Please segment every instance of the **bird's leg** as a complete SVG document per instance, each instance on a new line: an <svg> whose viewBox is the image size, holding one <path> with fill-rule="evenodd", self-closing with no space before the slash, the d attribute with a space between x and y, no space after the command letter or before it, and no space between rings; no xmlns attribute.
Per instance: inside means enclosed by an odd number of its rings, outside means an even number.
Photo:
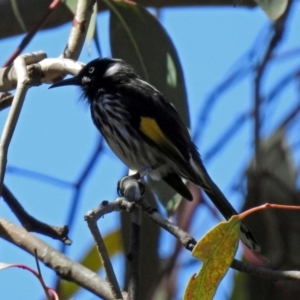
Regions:
<svg viewBox="0 0 300 300"><path fill-rule="evenodd" d="M149 173L155 169L156 168L150 167L148 167L144 169L139 171L136 173L132 175L130 176L132 176L137 180L138 180L149 174Z"/></svg>
<svg viewBox="0 0 300 300"><path fill-rule="evenodd" d="M117 186L117 192L119 196L124 196L124 185L125 181L132 180L137 181L139 180L150 173L154 168L150 167L148 167L144 169L135 173L136 174L126 176L119 180ZM140 188L141 192L141 196L144 193L145 189L144 185L139 183Z"/></svg>

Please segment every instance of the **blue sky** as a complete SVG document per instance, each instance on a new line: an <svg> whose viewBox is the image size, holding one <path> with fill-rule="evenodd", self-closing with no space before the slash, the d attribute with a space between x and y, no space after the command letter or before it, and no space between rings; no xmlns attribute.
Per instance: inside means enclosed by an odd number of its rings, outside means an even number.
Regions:
<svg viewBox="0 0 300 300"><path fill-rule="evenodd" d="M64 224L74 191L71 187L57 186L12 172L12 167L43 173L71 183L77 179L99 140L99 135L92 123L88 108L77 101L79 94L75 88L48 90L48 85L33 88L29 91L9 150L8 165L11 171L6 174L5 182L29 212L43 221L56 225ZM246 9L241 7L201 8L194 7L166 9L160 11L160 20L173 40L183 67L190 109L192 134L198 124L197 117L207 98L219 83L236 67L247 63L246 59L239 60L249 48L262 49L268 28L271 23L260 9ZM125 168L105 145L105 151L98 160L97 164L83 189L75 225L69 234L73 242L67 253L72 259L79 259L92 242L83 215L102 200L113 200L116 196L116 182L124 174ZM240 181L240 177L252 154L252 139L253 123L249 120L227 146L206 164L209 173L237 209L241 207L242 196L233 190L232 186ZM239 113L250 110L253 102L252 76L250 74L220 97L197 144L204 157L210 148ZM19 269L11 269L0 272L1 293L5 299L24 299L24 294L31 299L41 299L42 291L36 279ZM61 53L70 30L71 24L38 33L25 52L44 50L49 57L56 57ZM295 94L297 85L293 84L285 91L283 99L270 106L270 114L263 128L263 136L268 136L279 122L283 111L289 111L298 100ZM8 263L18 262L35 267L34 259L22 251L0 239L0 261ZM289 49L299 48L299 35L296 30L300 27L299 3L294 8L286 39L279 52L283 52ZM272 87L280 77L300 61L296 59L273 63L264 82L265 90ZM103 56L110 56L108 37L108 13L100 13L98 19L98 26ZM213 221L207 221L208 209L204 207L198 213L192 228L192 233L197 239L213 225ZM0 41L2 64L18 45L23 36L19 36ZM100 221L103 236L113 230L119 225L118 216L112 214ZM216 299L225 299L230 294L231 284L229 275L218 291ZM198 270L194 266L182 272L179 294L183 295L183 288L189 277ZM98 56L93 44L89 54L85 45L79 60L85 63ZM46 283L53 285L55 273L44 266L42 270ZM15 217L1 200L0 207L2 216L15 222ZM90 293L80 293L75 299L93 299ZM3 127L8 110L0 113L0 125ZM40 237L58 249L60 244L45 237ZM121 275L119 257L112 261ZM164 257L168 255L168 249L162 245L160 254ZM181 258L183 262L189 258L190 254L185 252ZM296 139L296 133L289 132L290 139ZM294 156L299 167L299 154ZM173 244L173 239L163 234Z"/></svg>

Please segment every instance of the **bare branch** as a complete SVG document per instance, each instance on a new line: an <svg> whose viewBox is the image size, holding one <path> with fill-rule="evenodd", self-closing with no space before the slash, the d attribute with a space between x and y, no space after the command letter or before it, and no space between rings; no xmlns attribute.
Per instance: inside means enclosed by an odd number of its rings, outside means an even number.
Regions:
<svg viewBox="0 0 300 300"><path fill-rule="evenodd" d="M128 295L130 300L139 300L139 289L140 283L139 285L140 271L140 256L141 234L141 209L137 209L130 213L131 220L130 237L130 249L127 255L127 259L129 263L128 289Z"/></svg>
<svg viewBox="0 0 300 300"><path fill-rule="evenodd" d="M233 269L246 273L264 278L272 280L300 280L300 271L282 271L267 269L268 268L253 265L246 262L242 262L235 259L234 260L231 266Z"/></svg>
<svg viewBox="0 0 300 300"><path fill-rule="evenodd" d="M153 221L170 233L176 237L182 244L185 248L191 251L196 244L196 240L189 234L173 223L164 218L158 213L156 209L151 206L145 199L142 199L139 203L139 204L144 212L145 211L152 220Z"/></svg>
<svg viewBox="0 0 300 300"><path fill-rule="evenodd" d="M64 78L68 74L75 75L81 70L84 65L83 63L77 62L70 59L58 58L48 58L41 61L33 63L28 62L27 65L28 84L33 85L38 85L42 83L52 83L60 80ZM0 91L5 92L16 88L17 80L17 75L14 67L12 66L5 68L0 68Z"/></svg>
<svg viewBox="0 0 300 300"><path fill-rule="evenodd" d="M71 260L67 257L30 233L29 233L24 229L4 219L0 218L0 237L17 246L34 256L35 249L37 252L38 259L55 271L57 275L66 280L74 282L87 290L100 297L111 300L114 299L107 282L99 277L97 274L76 262Z"/></svg>
<svg viewBox="0 0 300 300"><path fill-rule="evenodd" d="M4 109L9 107L10 106L11 106L13 99L14 96L10 94L3 94L1 95L0 96L0 111L4 110Z"/></svg>
<svg viewBox="0 0 300 300"><path fill-rule="evenodd" d="M91 232L95 242L101 261L106 273L108 283L112 293L114 295L114 299L123 299L123 298L117 279L111 263L110 258L103 239L99 229L97 225L97 220L93 211L89 211L85 216L85 219Z"/></svg>
<svg viewBox="0 0 300 300"><path fill-rule="evenodd" d="M256 166L260 166L260 143L261 137L260 139L261 121L261 108L262 96L261 92L262 80L266 70L266 68L273 55L273 54L277 47L283 39L286 27L285 24L290 11L291 11L292 2L289 2L286 10L282 17L275 21L273 25L273 35L271 39L265 52L261 62L257 67L255 76L254 95L254 134L255 156Z"/></svg>
<svg viewBox="0 0 300 300"><path fill-rule="evenodd" d="M29 31L23 39L18 47L5 63L4 62L4 67L11 65L13 62L17 57L22 52L32 39L38 31L42 28L53 12L57 9L61 2L60 0L53 0L51 4L49 6L47 11L41 18L31 31Z"/></svg>
<svg viewBox="0 0 300 300"><path fill-rule="evenodd" d="M93 5L95 4L95 0L79 0L77 6L76 12L73 21L73 25L70 34L68 42L64 51L61 57L67 58L71 58L77 60L79 56L86 37L87 32L93 10Z"/></svg>
<svg viewBox="0 0 300 300"><path fill-rule="evenodd" d="M75 220L75 216L77 215L77 211L80 204L80 199L82 187L86 182L90 173L96 165L96 161L101 156L99 155L103 149L103 138L101 137L98 141L98 143L90 157L90 158L85 167L79 175L74 185L75 191L75 192L70 203L70 207L69 212L67 218L67 224L71 229ZM63 244L62 243L61 249L60 249L64 254L66 248L67 247Z"/></svg>
<svg viewBox="0 0 300 300"><path fill-rule="evenodd" d="M145 188L137 179L141 177L140 172L132 176L125 176L119 183L119 189L124 194L124 198L119 198L111 203L104 201L95 209L89 212L85 215L85 219L94 238L99 254L107 275L107 279L114 295L118 299L122 297L119 287L108 253L96 222L101 217L106 213L109 213L113 211L126 210L131 212L131 240L130 251L127 257L130 264L130 269L128 291L128 296L130 300L135 300L139 299L139 267L140 245L141 221L141 211L136 209L135 203L140 201Z"/></svg>
<svg viewBox="0 0 300 300"><path fill-rule="evenodd" d="M11 108L6 121L2 134L0 144L0 193L4 177L7 159L7 154L9 145L21 111L25 96L29 87L29 78L27 72L26 65L38 62L46 57L43 52L37 52L29 55L24 55L20 56L15 60L14 64L16 71L18 79L17 88L12 104Z"/></svg>
<svg viewBox="0 0 300 300"><path fill-rule="evenodd" d="M72 241L68 237L68 227L66 226L59 227L46 224L29 215L18 201L6 186L5 183L2 188L2 196L4 200L16 216L23 226L27 231L36 232L51 237L51 238L59 240L65 244L70 245Z"/></svg>
<svg viewBox="0 0 300 300"><path fill-rule="evenodd" d="M137 209L132 211L130 216L131 218L130 245L130 249L127 258L129 265L128 291L128 295L130 300L138 300L139 296L140 260L141 229L141 221L142 223L141 210ZM144 185L135 179L144 176L138 173L131 176L127 176L122 179L119 183L119 188L122 193L129 203L138 203L142 200L145 189Z"/></svg>

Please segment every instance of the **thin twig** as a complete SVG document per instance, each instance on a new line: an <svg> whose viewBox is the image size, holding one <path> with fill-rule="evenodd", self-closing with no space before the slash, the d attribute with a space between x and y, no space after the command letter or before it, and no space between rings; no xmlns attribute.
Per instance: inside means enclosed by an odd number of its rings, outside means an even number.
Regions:
<svg viewBox="0 0 300 300"><path fill-rule="evenodd" d="M11 106L13 99L14 95L8 94L6 95L2 95L4 96L0 95L3 97L0 97L0 111L1 111L9 107L10 106Z"/></svg>
<svg viewBox="0 0 300 300"><path fill-rule="evenodd" d="M85 184L89 177L88 177L92 170L96 167L96 163L100 155L99 155L103 149L103 139L104 138L100 137L96 146L91 156L84 169L76 181L73 186L74 190L74 194L72 199L70 203L70 207L67 218L66 225L67 223L70 229L71 229L76 219L77 212L81 202L80 201L82 186ZM65 254L66 249L66 245L61 245L60 251Z"/></svg>
<svg viewBox="0 0 300 300"><path fill-rule="evenodd" d="M241 130L244 123L250 118L254 116L254 111L247 112L247 111L240 114L224 132L220 137L203 155L203 159L206 163L210 160L224 148L239 130ZM265 97L265 103L271 103L278 95L286 85L293 80L295 80L299 71L299 66L297 68L284 77L274 85L274 89ZM300 112L300 106L298 103L291 111L278 127L277 129L284 128L290 124Z"/></svg>
<svg viewBox="0 0 300 300"><path fill-rule="evenodd" d="M243 66L238 69L234 71L227 77L216 87L214 89L203 102L204 103L203 107L199 112L196 119L197 121L193 135L193 141L199 141L202 136L207 122L211 112L215 105L222 95L229 89L233 87L233 85L243 80L245 76L251 72L253 68L250 64L245 66L243 63Z"/></svg>
<svg viewBox="0 0 300 300"><path fill-rule="evenodd" d="M285 32L285 22L289 13L291 6L291 2L289 2L288 6L283 16L273 23L273 35L270 41L262 59L261 63L257 66L255 74L254 83L254 106L253 110L254 112L253 116L254 120L254 133L253 137L254 147L254 163L257 171L259 171L262 164L261 145L261 131L263 122L262 121L262 116L261 105L263 101L261 89L262 89L262 81L263 79L270 61L275 50L282 40ZM261 197L262 191L261 183L258 179L256 187L256 199L260 202L262 201Z"/></svg>
<svg viewBox="0 0 300 300"><path fill-rule="evenodd" d="M139 293L140 261L140 255L141 233L141 209L137 209L130 213L131 220L130 233L130 249L127 255L127 259L129 263L128 289L128 295L130 300L139 300Z"/></svg>
<svg viewBox="0 0 300 300"><path fill-rule="evenodd" d="M2 196L7 205L8 205L18 219L22 225L27 231L36 232L60 241L69 246L72 242L68 236L68 226L61 226L61 227L49 225L40 221L28 214L19 202L10 191L4 183L2 190Z"/></svg>
<svg viewBox="0 0 300 300"><path fill-rule="evenodd" d="M264 267L258 266L244 262L239 261L235 259L234 259L232 263L231 268L232 268L241 272L242 272L260 277L272 280L300 280L300 271L281 271L268 269Z"/></svg>
<svg viewBox="0 0 300 300"><path fill-rule="evenodd" d="M34 255L37 268L38 272L38 278L42 286L44 291L47 298L47 300L51 300L52 298L49 293L49 290L45 283L42 275L40 266L37 253L37 249L34 249Z"/></svg>
<svg viewBox="0 0 300 300"><path fill-rule="evenodd" d="M39 172L34 171L21 168L10 165L8 165L6 169L6 172L18 176L27 178L31 178L35 180L44 182L50 184L67 188L71 188L73 187L73 183L56 177Z"/></svg>
<svg viewBox="0 0 300 300"><path fill-rule="evenodd" d="M173 252L164 263L158 274L156 282L152 287L150 291L147 296L147 299L153 299L155 292L159 287L163 285L165 290L168 295L173 295L176 289L177 281L177 274L179 265L177 261L180 254L183 249L182 245L177 238L176 244L173 248ZM203 194L198 187L190 182L188 182L187 185L193 196L193 202L181 201L173 216L177 221L179 227L188 232L194 219L194 217L198 210L196 209L203 203L204 199ZM213 208L206 204L210 210ZM195 262L194 260L191 256L191 261Z"/></svg>
<svg viewBox="0 0 300 300"><path fill-rule="evenodd" d="M220 137L203 155L203 159L206 163L210 160L226 146L231 140L238 131L242 129L245 122L254 114L251 112L245 112L240 114L224 132Z"/></svg>
<svg viewBox="0 0 300 300"><path fill-rule="evenodd" d="M261 140L260 135L260 131L262 126L261 117L261 110L262 96L261 94L262 80L265 74L266 68L273 55L274 52L282 40L284 36L285 30L285 24L288 15L291 9L291 2L289 2L288 6L283 16L273 23L273 35L269 43L261 62L256 69L254 89L254 137L255 153L255 157L256 167L260 166L260 142Z"/></svg>
<svg viewBox="0 0 300 300"><path fill-rule="evenodd" d="M130 300L138 300L139 290L139 262L141 222L141 211L135 212L135 202L139 202L141 199L145 188L135 178L140 178L140 174L137 175L124 177L119 183L119 188L122 192L124 196L123 198L119 198L111 203L104 201L95 209L88 212L85 216L86 221L94 239L102 263L106 272L107 280L108 281L113 294L116 299L122 299L122 295L106 248L99 229L97 226L97 220L105 214L113 211L126 210L131 212L131 247L128 256L128 260L130 264L130 270L128 291L128 296ZM128 204L122 205L123 202Z"/></svg>
<svg viewBox="0 0 300 300"><path fill-rule="evenodd" d="M44 59L38 63L32 63L28 62L27 70L29 79L30 79L30 84L35 85L39 85L42 83L51 83L56 82L63 79L67 75L65 74L77 75L84 65L84 64L70 59L58 58L48 58ZM14 67L12 66L5 68L0 68L0 92L7 92L16 88L17 84L17 75ZM33 53L26 55L35 55ZM4 94L1 98L6 96Z"/></svg>
<svg viewBox="0 0 300 300"><path fill-rule="evenodd" d="M298 67L289 72L282 77L276 82L275 82L273 86L274 86L265 98L265 102L268 104L269 104L281 94L279 93L283 93L285 87L287 87L287 85L295 80L296 81L300 80L299 79L298 77L299 77L300 66L296 66Z"/></svg>
<svg viewBox="0 0 300 300"><path fill-rule="evenodd" d="M295 118L299 115L300 111L300 104L298 103L291 111L279 125L277 128L277 130L284 129L288 126L289 126L291 122L295 120Z"/></svg>
<svg viewBox="0 0 300 300"><path fill-rule="evenodd" d="M91 216L97 220L98 220L104 216L109 213L116 212L125 211L130 212L134 210L135 208L135 204L133 203L128 202L124 197L119 197L121 198L118 198L113 201L109 202L105 200L101 202L99 206L98 206L94 209L88 212L87 215L91 214L94 216Z"/></svg>
<svg viewBox="0 0 300 300"><path fill-rule="evenodd" d="M127 257L129 264L128 292L129 300L139 300L139 294L140 262L140 256L141 234L141 224L142 220L141 211L139 208L131 212L131 221L130 244L130 249L129 253ZM144 177L151 168L149 168L130 176L126 176L119 181L118 187L120 191L129 202L139 204L144 198L145 187L144 184L138 181L140 178Z"/></svg>
<svg viewBox="0 0 300 300"><path fill-rule="evenodd" d="M239 82L243 80L248 74L252 72L254 68L253 61L257 61L257 57L260 53L260 49L258 46L260 40L262 40L261 36L261 32L256 38L249 50L239 58L236 61L233 65L233 69L209 94L203 102L203 108L199 112L197 117L197 121L194 132L193 136L193 140L199 140L203 134L203 130L208 120L210 114L213 108L219 99L227 90L231 88Z"/></svg>
<svg viewBox="0 0 300 300"><path fill-rule="evenodd" d="M94 215L92 210L85 215L85 220L87 223L95 242L101 261L106 273L106 278L109 285L111 291L114 297L114 299L123 299L122 293L119 286L116 276L111 263L110 258L103 239L99 229L97 225L97 220Z"/></svg>
<svg viewBox="0 0 300 300"><path fill-rule="evenodd" d="M73 25L69 37L67 44L63 53L61 56L65 58L69 58L77 60L79 56L86 37L87 32L90 21L91 16L93 12L93 7L96 0L78 0L76 12L73 21Z"/></svg>
<svg viewBox="0 0 300 300"><path fill-rule="evenodd" d="M137 176L126 176L120 181L119 186L120 189L124 195L124 198L119 198L109 205L105 200L98 208L88 212L84 217L93 236L103 265L106 272L107 279L111 288L112 292L116 299L122 299L122 295L106 248L99 229L96 222L103 214L122 209L130 210L132 214L134 213L135 207L134 202L140 201L142 193L140 187L141 187L140 183L136 180ZM139 212L131 216L131 248L128 257L131 266L130 269L128 295L130 300L138 300L139 278L139 262L140 240L140 232L141 214ZM130 204L122 206L122 202L127 202Z"/></svg>
<svg viewBox="0 0 300 300"><path fill-rule="evenodd" d="M47 56L42 52L37 52L32 54L24 55L20 56L16 59L14 64L18 79L17 88L12 104L11 108L6 121L2 134L0 144L0 194L4 177L7 159L8 148L16 126L22 107L25 97L27 91L29 87L30 80L28 76L27 71L26 65L39 62Z"/></svg>
<svg viewBox="0 0 300 300"><path fill-rule="evenodd" d="M32 39L35 35L44 25L49 18L59 5L62 2L59 0L53 0L51 4L50 4L46 13L42 16L40 20L33 29L29 32L27 34L23 39L19 46L17 48L9 58L4 64L3 67L6 67L12 64L13 62L17 57L22 52Z"/></svg>
<svg viewBox="0 0 300 300"><path fill-rule="evenodd" d="M158 213L156 209L151 206L146 200L145 198L138 202L144 212L145 211L152 220L153 221L180 240L180 241L186 249L192 251L193 248L196 244L196 240L189 234L173 223L168 220L164 218Z"/></svg>

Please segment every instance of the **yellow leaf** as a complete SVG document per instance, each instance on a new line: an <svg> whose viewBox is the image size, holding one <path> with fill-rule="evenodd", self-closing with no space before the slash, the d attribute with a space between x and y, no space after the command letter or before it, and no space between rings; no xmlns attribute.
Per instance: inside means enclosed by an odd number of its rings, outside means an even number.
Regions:
<svg viewBox="0 0 300 300"><path fill-rule="evenodd" d="M185 291L184 300L208 300L213 298L220 282L226 273L232 262L238 246L240 227L240 220L238 216L233 216L229 221L220 223L211 230L198 242L193 251L192 255L202 260L203 264L198 275L193 275L191 278Z"/></svg>

